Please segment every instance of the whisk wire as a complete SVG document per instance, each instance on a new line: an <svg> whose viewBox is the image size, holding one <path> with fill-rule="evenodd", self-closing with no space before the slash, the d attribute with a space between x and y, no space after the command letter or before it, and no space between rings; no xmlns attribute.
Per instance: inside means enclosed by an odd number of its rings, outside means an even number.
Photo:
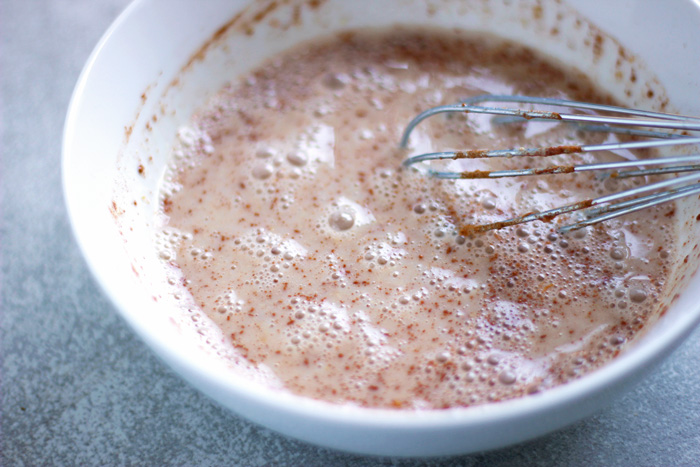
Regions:
<svg viewBox="0 0 700 467"><path fill-rule="evenodd" d="M406 149L411 133L420 122L434 115L453 112L495 115L501 121L511 122L528 120L575 123L581 129L619 133L651 139L588 145L567 145L533 148L446 151L415 155L404 160L403 165L409 167L419 163L439 160L476 159L498 157L547 157L565 154L588 152L630 150L671 146L700 144L700 137L690 136L688 131L700 131L700 118L590 103L524 96L484 95L464 100L458 104L434 107L419 114L408 124L400 142L400 147ZM463 226L461 234L471 234L537 220L549 221L563 214L585 210L586 219L558 228L562 232L571 231L626 214L694 194L700 193L700 174L695 173L630 189L625 191L548 210L488 224ZM602 170L612 170L605 177L624 178L700 171L700 164L686 164L700 161L700 154L577 165L555 165L550 167L491 171L477 170L458 172L427 170L429 176L446 179L493 178L571 173ZM561 113L548 110L528 110L479 106L482 102L493 102L540 105L625 115L624 117L604 115ZM611 204L615 201L681 184L696 182L697 183ZM629 167L644 167L638 170L618 170ZM682 131L682 134L657 129ZM645 130L638 127L654 128L658 130ZM657 168L646 168L658 165L668 166ZM608 206L589 209L602 204Z"/></svg>

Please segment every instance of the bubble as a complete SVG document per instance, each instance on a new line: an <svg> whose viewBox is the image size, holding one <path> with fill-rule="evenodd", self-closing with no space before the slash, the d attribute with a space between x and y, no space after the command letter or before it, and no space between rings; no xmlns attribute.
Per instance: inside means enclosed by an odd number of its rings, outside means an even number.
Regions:
<svg viewBox="0 0 700 467"><path fill-rule="evenodd" d="M501 383L505 385L509 385L513 384L516 380L517 379L516 375L512 372L508 370L504 370L504 371L500 373L498 379Z"/></svg>
<svg viewBox="0 0 700 467"><path fill-rule="evenodd" d="M368 140L372 138L374 136L371 130L365 129L360 132L360 136L359 136L361 140Z"/></svg>
<svg viewBox="0 0 700 467"><path fill-rule="evenodd" d="M630 290L629 295L631 301L636 303L640 303L646 300L647 296L647 293L642 289L634 289Z"/></svg>
<svg viewBox="0 0 700 467"><path fill-rule="evenodd" d="M345 75L341 74L330 73L325 75L323 79L323 83L328 89L335 90L339 90L344 88L346 84L347 78Z"/></svg>
<svg viewBox="0 0 700 467"><path fill-rule="evenodd" d="M329 223L335 230L339 231L343 231L348 230L354 226L355 220L354 213L349 210L344 210L335 212L331 215L329 219Z"/></svg>
<svg viewBox="0 0 700 467"><path fill-rule="evenodd" d="M427 209L427 206L424 204L416 204L413 209L415 213L420 214L424 213Z"/></svg>
<svg viewBox="0 0 700 467"><path fill-rule="evenodd" d="M624 259L628 256L627 255L625 250L621 248L612 248L610 251L610 257L615 260L620 260Z"/></svg>
<svg viewBox="0 0 700 467"><path fill-rule="evenodd" d="M331 113L331 111L328 107L324 106L321 106L314 111L314 116L318 117L322 117Z"/></svg>
<svg viewBox="0 0 700 467"><path fill-rule="evenodd" d="M520 243L518 246L518 251L521 253L527 253L530 249L529 245L526 243Z"/></svg>
<svg viewBox="0 0 700 467"><path fill-rule="evenodd" d="M612 336L610 339L610 344L613 345L620 345L624 343L625 341L624 337L620 336Z"/></svg>
<svg viewBox="0 0 700 467"><path fill-rule="evenodd" d="M275 149L270 147L260 148L256 153L257 158L269 158L275 156L277 153Z"/></svg>
<svg viewBox="0 0 700 467"><path fill-rule="evenodd" d="M522 226L517 228L516 233L519 237L528 237L530 233L528 229L526 227L522 227Z"/></svg>
<svg viewBox="0 0 700 467"><path fill-rule="evenodd" d="M450 360L450 356L449 352L441 352L436 356L436 360L440 363L445 363Z"/></svg>
<svg viewBox="0 0 700 467"><path fill-rule="evenodd" d="M274 170L271 164L266 163L264 164L260 164L254 167L252 173L255 178L263 180L269 178L272 174Z"/></svg>
<svg viewBox="0 0 700 467"><path fill-rule="evenodd" d="M496 208L496 200L492 198L487 198L482 202L482 206L487 210L491 210Z"/></svg>
<svg viewBox="0 0 700 467"><path fill-rule="evenodd" d="M300 151L294 151L287 154L287 159L290 164L300 167L305 165L308 160L306 154Z"/></svg>

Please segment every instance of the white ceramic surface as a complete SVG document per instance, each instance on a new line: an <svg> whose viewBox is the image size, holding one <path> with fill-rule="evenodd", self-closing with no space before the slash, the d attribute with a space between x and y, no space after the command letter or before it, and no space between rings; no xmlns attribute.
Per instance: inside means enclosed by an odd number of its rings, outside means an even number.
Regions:
<svg viewBox="0 0 700 467"><path fill-rule="evenodd" d="M428 24L493 32L541 49L561 61L580 67L631 105L652 105L664 98L657 83L651 83L656 98L645 101L650 76L639 66L637 83L615 77L613 70L618 49L610 40L599 58L584 44L595 36L586 28L576 27L567 5L545 3L541 17L529 2L448 0L433 4L418 0L320 2L319 8L301 7L300 25L294 23L293 6L285 5L267 13L264 2L256 2L203 53L193 56L209 38L247 5L247 1L215 0L200 2L145 0L133 3L109 29L87 62L74 92L65 127L63 154L64 192L76 238L94 275L123 317L154 351L181 375L219 403L252 420L283 433L324 446L364 453L407 456L454 454L499 447L543 434L579 419L607 403L675 348L700 320L700 277L695 277L659 323L641 341L608 366L573 383L531 397L475 408L417 412L361 409L336 406L274 391L236 374L212 356L193 327L183 324L192 318L177 311L167 293L166 275L155 253L150 234L156 219L157 190L177 128L229 79L295 43L351 27L403 24ZM621 0L615 3L599 0L574 3L581 13L642 58L668 92L669 101L683 113L700 114L700 3L689 1L669 2ZM685 231L689 241L683 254L691 254L687 277L696 269L697 256L691 252L699 237L693 216ZM698 211L695 200L686 202L679 211ZM549 35L555 24L563 33L553 40ZM640 63L621 65L625 74ZM265 11L264 20L255 23L252 18ZM208 338L216 339L216 331L211 329ZM556 11L564 12L562 20L556 19Z"/></svg>

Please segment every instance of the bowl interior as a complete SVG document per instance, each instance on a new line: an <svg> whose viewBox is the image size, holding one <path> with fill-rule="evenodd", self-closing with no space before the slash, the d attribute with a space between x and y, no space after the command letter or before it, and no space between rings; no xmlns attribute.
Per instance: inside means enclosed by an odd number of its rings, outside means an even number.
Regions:
<svg viewBox="0 0 700 467"><path fill-rule="evenodd" d="M700 62L700 8L690 1L665 9L662 2L644 1L634 5L601 1L576 2L580 15L566 3L546 2L533 6L530 2L446 0L437 6L420 0L292 2L285 3L214 0L200 3L194 11L189 3L145 0L133 3L113 25L96 48L80 78L69 109L64 138L64 190L73 227L90 268L121 314L156 353L196 386L222 404L260 423L306 440L338 448L378 454L413 455L449 454L506 445L556 428L585 415L609 399L609 394L670 351L700 319L700 278L693 276L700 258L696 199L679 202L678 230L682 246L679 261L682 265L672 279L679 294L660 321L632 348L608 366L580 380L533 397L488 406L445 411L405 412L340 407L298 397L264 387L253 375L240 374L214 355L227 352L219 331L203 315L173 299L168 279L178 272L165 269L153 246L153 230L163 221L158 216L158 190L178 128L226 83L292 45L343 30L399 24L456 28L493 33L534 47L564 64L585 71L605 89L629 106L657 109L668 103L682 113L700 115L700 100L686 98L700 94L699 67L687 65ZM566 415L557 412L566 405ZM686 46L669 48L668 43Z"/></svg>

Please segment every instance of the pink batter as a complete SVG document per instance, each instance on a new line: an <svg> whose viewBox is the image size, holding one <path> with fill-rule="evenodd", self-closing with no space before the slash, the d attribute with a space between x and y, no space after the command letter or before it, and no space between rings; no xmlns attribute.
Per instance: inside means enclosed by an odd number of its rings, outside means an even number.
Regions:
<svg viewBox="0 0 700 467"><path fill-rule="evenodd" d="M182 130L174 151L175 166L163 187L163 211L169 220L161 235L178 241L166 257L187 278L182 288L223 331L233 348L261 371L269 371L289 391L317 399L366 406L414 409L465 406L515 397L549 388L588 373L616 356L658 312L673 249L671 232L653 220L674 213L669 205L562 237L554 225L539 223L464 238L457 233L463 224L498 220L620 190L621 182L600 183L588 175L561 175L501 181L438 181L399 167L404 156L396 148L405 125L421 110L482 93L523 94L605 101L580 74L556 67L525 48L487 38L423 31L394 30L349 34L287 52L225 89ZM452 149L504 148L580 142L582 137L567 127L495 127L487 117L455 115L430 119L413 133L411 153ZM476 169L527 166L533 161L469 162ZM590 155L557 157L551 162L591 161ZM605 155L609 159L633 157L628 153Z"/></svg>

